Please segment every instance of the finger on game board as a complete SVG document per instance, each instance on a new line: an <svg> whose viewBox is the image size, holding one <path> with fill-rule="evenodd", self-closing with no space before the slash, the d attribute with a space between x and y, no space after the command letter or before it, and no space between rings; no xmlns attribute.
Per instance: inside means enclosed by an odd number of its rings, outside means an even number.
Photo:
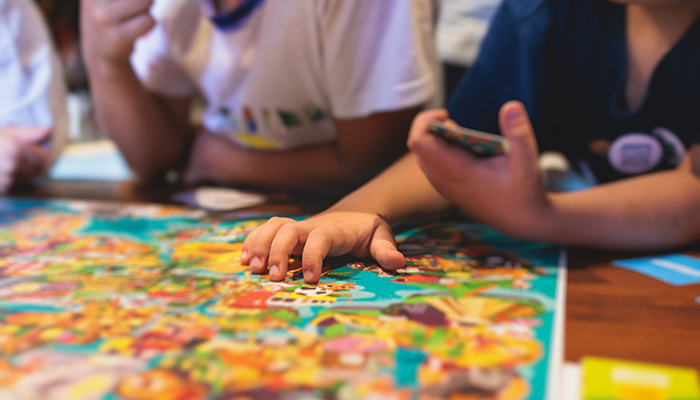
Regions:
<svg viewBox="0 0 700 400"><path fill-rule="evenodd" d="M301 232L298 228L299 224L286 224L279 229L270 247L268 262L269 268L269 275L271 280L283 280L287 273L289 259L299 245Z"/></svg>
<svg viewBox="0 0 700 400"><path fill-rule="evenodd" d="M304 280L308 283L317 283L321 276L323 267L323 261L331 249L333 244L330 227L323 227L310 232L303 250L302 259L302 266L304 273Z"/></svg>
<svg viewBox="0 0 700 400"><path fill-rule="evenodd" d="M394 270L401 268L405 266L405 257L397 249L393 233L388 226L379 225L374 234L370 248L370 252L375 259L379 262L381 266L387 269Z"/></svg>
<svg viewBox="0 0 700 400"><path fill-rule="evenodd" d="M250 261L250 252L258 232L263 228L260 226L251 231L246 238L243 243L242 248L240 259L240 263L243 265L249 265Z"/></svg>
<svg viewBox="0 0 700 400"><path fill-rule="evenodd" d="M251 249L250 254L251 260L249 265L252 272L257 273L264 273L267 269L268 264L267 262L271 244L274 238L277 234L280 228L284 225L291 222L297 222L289 218L273 217L265 223L257 234Z"/></svg>

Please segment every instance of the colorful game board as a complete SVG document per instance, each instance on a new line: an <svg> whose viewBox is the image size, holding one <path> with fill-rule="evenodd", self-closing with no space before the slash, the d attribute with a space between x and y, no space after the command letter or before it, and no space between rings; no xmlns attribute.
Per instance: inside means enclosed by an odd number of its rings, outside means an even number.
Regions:
<svg viewBox="0 0 700 400"><path fill-rule="evenodd" d="M431 225L399 234L400 249L407 255L407 267L395 272L385 271L369 260L331 260L319 285L307 285L293 269L285 282L272 283L263 276L251 275L238 262L242 239L263 220L226 221L181 208L82 202L30 202L0 198L0 400L67 400L400 399L553 399L561 352L561 325L565 269L560 267L560 249L545 244L514 241L482 225L459 224ZM292 261L292 269L299 267L299 260Z"/></svg>

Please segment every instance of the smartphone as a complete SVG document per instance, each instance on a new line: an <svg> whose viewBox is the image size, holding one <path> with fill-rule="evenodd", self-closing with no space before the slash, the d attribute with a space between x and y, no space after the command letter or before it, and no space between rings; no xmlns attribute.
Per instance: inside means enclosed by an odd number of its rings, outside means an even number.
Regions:
<svg viewBox="0 0 700 400"><path fill-rule="evenodd" d="M427 122L430 132L450 142L458 145L468 150L478 157L488 157L507 154L509 150L509 140L501 136L460 127L450 127L439 121L431 120Z"/></svg>

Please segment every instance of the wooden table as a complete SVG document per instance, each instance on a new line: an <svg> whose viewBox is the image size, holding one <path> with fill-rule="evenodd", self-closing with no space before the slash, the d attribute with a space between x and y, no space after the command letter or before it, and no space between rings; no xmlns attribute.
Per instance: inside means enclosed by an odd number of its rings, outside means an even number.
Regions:
<svg viewBox="0 0 700 400"><path fill-rule="evenodd" d="M567 290L565 356L568 361L577 361L588 355L601 356L690 367L700 371L700 305L694 300L700 296L700 285L676 287L630 271L614 267L610 264L611 260L652 255L595 251L582 249L569 249L569 270ZM682 251L698 256L698 245Z"/></svg>
<svg viewBox="0 0 700 400"><path fill-rule="evenodd" d="M567 361L578 362L583 356L601 356L648 362L662 363L695 368L700 372L700 305L694 300L700 296L700 285L674 287L639 274L615 267L610 264L611 260L650 255L611 252L583 249L570 249L565 331L565 357ZM114 183L98 182L47 182L38 187L14 191L13 195L27 197L126 201L131 202L169 202L173 189L156 187L144 188L129 182ZM273 203L250 210L289 214L311 214L322 210L331 204L331 199L310 200L310 198L277 196ZM700 244L683 250L700 256Z"/></svg>

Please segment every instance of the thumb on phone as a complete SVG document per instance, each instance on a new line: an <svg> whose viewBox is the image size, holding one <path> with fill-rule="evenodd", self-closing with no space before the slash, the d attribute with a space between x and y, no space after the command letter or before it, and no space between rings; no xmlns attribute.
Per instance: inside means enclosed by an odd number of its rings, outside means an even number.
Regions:
<svg viewBox="0 0 700 400"><path fill-rule="evenodd" d="M539 152L536 138L534 130L526 109L524 105L518 101L509 101L502 106L499 115L499 123L503 136L510 140L511 147L510 158L514 161L514 165L519 169L523 166L528 165L536 165L539 156Z"/></svg>

